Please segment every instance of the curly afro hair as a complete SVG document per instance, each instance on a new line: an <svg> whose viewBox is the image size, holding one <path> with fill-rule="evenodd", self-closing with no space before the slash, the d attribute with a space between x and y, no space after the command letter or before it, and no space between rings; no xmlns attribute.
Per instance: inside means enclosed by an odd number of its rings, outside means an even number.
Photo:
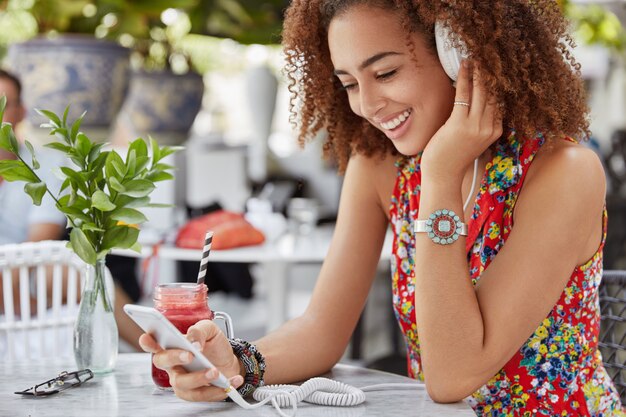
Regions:
<svg viewBox="0 0 626 417"><path fill-rule="evenodd" d="M410 32L418 32L424 35L435 54L434 25L437 20L450 28L464 43L469 56L480 71L488 89L501 104L504 126L515 128L520 137L533 137L540 131L550 140L565 135L577 138L587 137L589 133L584 85L580 77L580 67L571 54L574 43L568 32L568 24L555 0L460 1L452 0L427 1L419 0L293 0L286 12L282 40L286 58L285 70L291 94L290 105L290 120L298 130L298 140L302 145L324 129L327 133L324 149L325 156L335 158L341 172L345 170L349 157L355 152L369 156L397 153L392 144L382 133L350 110L347 95L334 75L328 47L327 30L332 18L359 4L396 11L407 34L407 44L411 47ZM460 46L456 40L450 39L453 46Z"/></svg>

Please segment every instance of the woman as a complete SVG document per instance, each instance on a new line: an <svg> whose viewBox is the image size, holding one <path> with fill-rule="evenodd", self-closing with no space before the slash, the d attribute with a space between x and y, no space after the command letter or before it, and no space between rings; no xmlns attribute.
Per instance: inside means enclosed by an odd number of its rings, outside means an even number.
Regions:
<svg viewBox="0 0 626 417"><path fill-rule="evenodd" d="M236 387L243 383L246 393L264 375L265 385L306 379L329 370L341 357L367 297L387 226L394 230L393 297L396 314L407 341L410 376L424 380L431 398L442 403L468 398L477 415L618 415L622 406L597 350L599 318L597 296L606 226L604 173L596 155L575 142L589 133L583 89L574 59L569 56L566 23L554 1L473 2L376 0L293 0L287 12L283 35L292 100L292 111L303 142L325 127L329 134L324 148L346 173L335 234L310 304L305 313L249 347L230 343L212 323L202 321L187 333ZM187 373L179 366L190 359L185 351L161 351L148 335L140 339L146 351L157 352L153 362L169 372L176 394L188 400L221 400L225 395L210 384L216 371ZM435 50L434 24L452 29L447 44L460 47L468 57L461 66L456 84L447 76Z"/></svg>

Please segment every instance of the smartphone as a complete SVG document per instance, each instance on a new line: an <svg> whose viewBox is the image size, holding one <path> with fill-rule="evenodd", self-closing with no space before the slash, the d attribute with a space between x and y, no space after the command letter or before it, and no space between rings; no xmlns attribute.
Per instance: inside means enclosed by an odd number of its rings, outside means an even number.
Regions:
<svg viewBox="0 0 626 417"><path fill-rule="evenodd" d="M194 357L191 363L183 366L189 372L203 370L215 367L203 354L200 350L196 349L186 337L162 314L157 310L151 307L142 306L130 304L126 304L123 308L127 315L134 321L147 333L151 334L159 344L159 345L165 349L173 348L186 350L192 353ZM228 379L220 372L218 378L212 382L212 385L227 389L231 386Z"/></svg>

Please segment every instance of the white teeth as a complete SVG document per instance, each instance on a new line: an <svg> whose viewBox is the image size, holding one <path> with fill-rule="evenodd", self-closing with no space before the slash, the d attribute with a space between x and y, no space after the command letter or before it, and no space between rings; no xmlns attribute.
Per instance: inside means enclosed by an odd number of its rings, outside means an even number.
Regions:
<svg viewBox="0 0 626 417"><path fill-rule="evenodd" d="M407 119L411 113L410 110L407 110L397 117L387 122L381 123L380 122L380 126L384 129L389 130L395 129L397 127Z"/></svg>

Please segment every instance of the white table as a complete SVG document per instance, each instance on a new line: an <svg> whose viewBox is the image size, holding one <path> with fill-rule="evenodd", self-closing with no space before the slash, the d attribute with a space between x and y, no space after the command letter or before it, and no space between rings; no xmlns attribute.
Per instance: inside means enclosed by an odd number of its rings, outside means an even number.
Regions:
<svg viewBox="0 0 626 417"><path fill-rule="evenodd" d="M257 263L261 268L261 279L265 280L268 288L267 301L267 307L268 321L266 327L267 331L275 329L287 320L287 301L290 266L294 264L313 263L322 263L327 255L334 228L334 224L318 227L306 235L298 235L291 233L286 233L272 242L266 242L260 245L224 250L211 250L209 262ZM159 247L157 257L161 260L194 261L199 262L202 254L201 250L178 248L170 244L164 244ZM389 231L381 255L381 263L387 264L390 258L392 237ZM141 255L128 250L114 250L114 254L129 256L141 256L146 257L152 255L153 247L145 246Z"/></svg>
<svg viewBox="0 0 626 417"><path fill-rule="evenodd" d="M77 370L72 359L48 361L44 363L0 363L0 416L23 417L175 417L217 416L248 417L277 417L279 413L272 407L267 405L256 410L245 410L232 403L191 403L178 399L173 393L158 390L153 385L150 373L150 354L120 354L115 372L106 376L98 376L82 385L52 396L42 398L24 397L13 393L55 377L63 370L72 371ZM437 404L430 399L425 390L367 392L365 403L352 407L333 408L302 403L298 408L297 417L319 417L323 416L344 417L378 416L451 417L476 417L469 405L463 402L451 404ZM337 364L330 373L325 376L359 387L382 383L409 383L413 381L405 377L378 371Z"/></svg>

